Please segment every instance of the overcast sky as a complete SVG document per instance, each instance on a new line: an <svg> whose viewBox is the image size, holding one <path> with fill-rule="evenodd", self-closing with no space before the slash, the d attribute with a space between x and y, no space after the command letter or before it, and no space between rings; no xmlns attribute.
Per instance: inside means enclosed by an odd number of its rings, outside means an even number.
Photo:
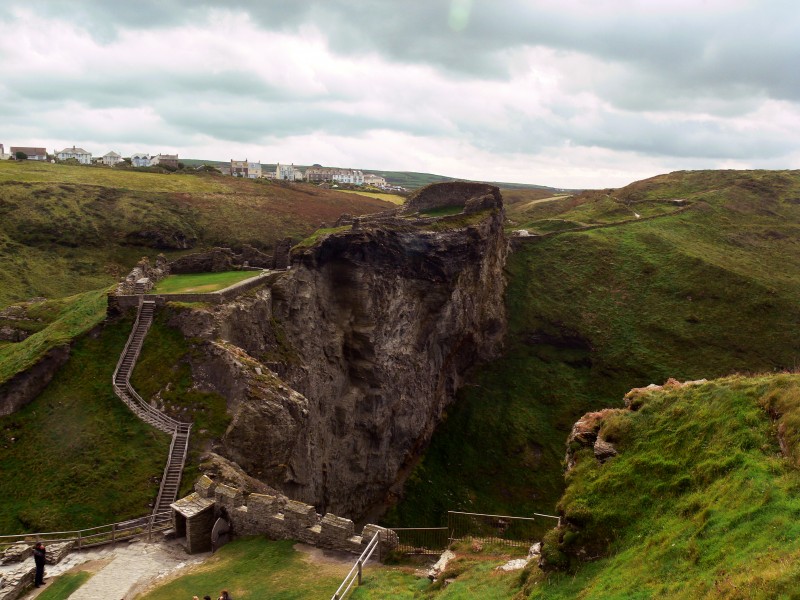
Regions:
<svg viewBox="0 0 800 600"><path fill-rule="evenodd" d="M46 146L50 151L75 144L95 153L176 152L185 158L230 159L430 172L465 178L533 183L563 187L611 187L672 170L708 168L800 168L800 4L795 0L435 0L156 1L54 0L48 2L3 0L0 6L0 144Z"/></svg>

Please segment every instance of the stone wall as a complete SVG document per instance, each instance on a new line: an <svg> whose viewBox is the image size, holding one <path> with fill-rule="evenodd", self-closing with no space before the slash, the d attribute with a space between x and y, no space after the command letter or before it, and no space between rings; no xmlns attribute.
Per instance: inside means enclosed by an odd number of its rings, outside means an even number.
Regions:
<svg viewBox="0 0 800 600"><path fill-rule="evenodd" d="M156 257L155 265L152 265L147 257L143 257L132 270L117 286L115 290L115 294L123 295L128 294L133 294L136 282L142 279L149 279L147 292L159 281L171 273L166 258L162 253Z"/></svg>
<svg viewBox="0 0 800 600"><path fill-rule="evenodd" d="M206 476L202 476L195 485L195 494L203 498L215 499L215 512L226 515L231 524L232 536L265 535L273 539L288 539L300 541L318 547L360 554L375 534L381 533L381 555L384 556L397 545L397 535L389 529L372 524L364 526L360 534L356 534L353 521L328 513L323 516L317 513L314 506L292 500L285 496L253 493L245 494L239 489L215 482Z"/></svg>
<svg viewBox="0 0 800 600"><path fill-rule="evenodd" d="M283 271L273 271L235 284L216 292L202 293L172 294L147 294L146 299L155 301L158 306L163 306L169 302L200 302L214 304L223 304L231 301L241 294L261 286L271 284L282 275ZM109 314L119 314L129 309L138 307L140 295L124 294L124 295L111 293L108 297Z"/></svg>
<svg viewBox="0 0 800 600"><path fill-rule="evenodd" d="M292 238L284 238L275 244L272 254L268 254L246 244L238 252L231 249L218 247L204 252L195 253L180 257L169 263L170 272L178 274L189 273L221 272L250 267L265 269L278 269L285 268L288 264L288 255L293 243Z"/></svg>

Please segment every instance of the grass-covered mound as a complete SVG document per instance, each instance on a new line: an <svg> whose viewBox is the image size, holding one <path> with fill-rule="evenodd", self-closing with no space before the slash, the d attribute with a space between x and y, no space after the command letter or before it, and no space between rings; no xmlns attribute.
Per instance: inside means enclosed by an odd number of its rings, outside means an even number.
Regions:
<svg viewBox="0 0 800 600"><path fill-rule="evenodd" d="M692 206L682 212L647 221L625 222L617 226L556 236L523 244L509 256L507 298L509 328L505 356L476 372L434 437L422 460L412 472L400 504L387 516L388 523L415 526L441 525L447 509L523 515L536 511L552 513L563 490L562 469L564 442L574 421L586 411L618 405L626 390L675 377L681 380L720 377L734 372L769 371L794 367L800 354L800 304L800 176L799 172L675 172L616 190L528 206L527 212L562 210L566 201L573 206L555 216L582 221L602 213L608 195L631 204L683 199ZM512 220L516 204L507 209Z"/></svg>
<svg viewBox="0 0 800 600"><path fill-rule="evenodd" d="M532 598L762 598L795 597L800 581L800 495L800 374L725 378L701 386L652 392L639 398L637 411L619 410L604 419L599 435L614 443L619 455L600 465L589 448L577 449L577 465L567 476L567 489L559 504L568 525L548 536L544 554L551 564L572 572L532 572L526 588Z"/></svg>
<svg viewBox="0 0 800 600"><path fill-rule="evenodd" d="M33 161L0 161L0 258L5 266L0 273L0 306L35 296L59 297L108 285L131 268L137 259L157 248L167 254L216 245L235 247L246 243L265 249L286 236L302 239L324 223L333 223L343 212L357 215L392 208L392 204L374 198L336 192L307 185L282 185L256 180L207 175L160 174L135 171L37 163Z"/></svg>
<svg viewBox="0 0 800 600"><path fill-rule="evenodd" d="M112 374L131 329L132 319L126 319L91 334L85 334L75 342L69 362L61 368L39 397L16 413L0 418L0 530L4 534L32 531L48 531L87 527L147 514L158 492L158 481L163 470L169 445L169 437L137 419L113 393L111 383Z"/></svg>
<svg viewBox="0 0 800 600"><path fill-rule="evenodd" d="M155 294L200 293L208 293L220 290L245 280L258 276L259 272L249 271L225 271L227 272L181 274L171 275L160 281L151 292Z"/></svg>
<svg viewBox="0 0 800 600"><path fill-rule="evenodd" d="M20 306L23 318L0 320L0 326L6 326L28 330L32 334L21 342L10 343L0 346L0 385L18 373L30 367L41 359L48 351L57 346L70 343L76 337L84 333L101 322L105 318L107 301L106 290L97 290L70 297L24 304Z"/></svg>

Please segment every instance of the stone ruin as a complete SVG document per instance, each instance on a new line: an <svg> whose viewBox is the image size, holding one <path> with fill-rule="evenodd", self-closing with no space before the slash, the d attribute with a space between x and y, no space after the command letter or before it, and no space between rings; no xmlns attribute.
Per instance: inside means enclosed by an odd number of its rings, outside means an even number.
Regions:
<svg viewBox="0 0 800 600"><path fill-rule="evenodd" d="M195 485L195 492L173 504L173 528L176 536L186 538L185 546L190 553L206 551L212 548L212 533L219 518L228 522L230 536L265 535L272 539L288 539L300 541L317 547L360 554L375 534L381 533L381 557L397 546L397 535L389 529L371 524L365 525L360 534L356 534L353 521L328 513L323 516L317 513L314 506L289 499L285 496L254 493L245 494L241 489L215 482L204 474Z"/></svg>
<svg viewBox="0 0 800 600"><path fill-rule="evenodd" d="M249 267L263 269L285 269L288 264L289 251L293 245L293 238L285 238L275 243L272 254L265 253L252 246L245 244L240 251L235 251L230 248L217 247L208 251L190 254L176 259L169 263L170 272L178 274L189 273L220 272Z"/></svg>
<svg viewBox="0 0 800 600"><path fill-rule="evenodd" d="M150 291L154 287L156 283L170 274L170 268L166 258L163 254L159 254L156 258L155 265L152 265L148 257L143 257L126 277L117 286L114 293L117 295L131 295L137 293L145 293Z"/></svg>

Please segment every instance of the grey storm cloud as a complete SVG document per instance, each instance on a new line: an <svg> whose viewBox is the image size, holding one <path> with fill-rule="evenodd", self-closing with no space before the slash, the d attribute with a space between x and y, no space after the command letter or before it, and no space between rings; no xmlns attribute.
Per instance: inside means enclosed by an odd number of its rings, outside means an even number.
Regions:
<svg viewBox="0 0 800 600"><path fill-rule="evenodd" d="M313 72L295 86L235 63L208 66L209 51L199 43L188 64L174 63L168 52L141 68L132 60L122 68L102 68L75 74L66 68L31 77L24 68L4 73L0 51L0 113L9 120L23 120L26 111L55 110L67 101L94 111L147 105L162 131L143 128L141 141L173 139L176 144L200 136L244 144L318 133L346 137L383 129L421 138L451 138L496 155L535 155L571 145L649 157L709 161L782 161L800 149L800 11L793 0L705 0L569 2L518 0L313 0L279 1L145 0L129 4L105 0L7 0L0 5L0 23L15 23L22 11L69 23L92 38L100 52L120 40L143 39L141 53L148 53L149 32L170 36L177 27L214 32L221 14L245 15L260 33L239 49L265 65L280 65L286 56L263 54L258 42L278 34L306 39L309 27L320 32L334 59L326 68L335 70L341 57L362 60L376 56L376 69L388 72L382 83L367 81L339 86ZM556 70L556 83L528 84L517 96L510 89L531 72L542 72L544 81ZM420 67L420 81L406 73L401 84L380 88L396 69ZM66 138L79 140L82 124L63 121L52 126ZM770 111L785 104L789 117L776 117L769 127L746 126L748 119L770 120ZM92 138L113 142L113 131L105 129ZM468 96L486 92L486 107ZM238 48L234 35L227 43Z"/></svg>
<svg viewBox="0 0 800 600"><path fill-rule="evenodd" d="M100 40L112 39L119 31L131 28L158 28L201 22L210 9L242 10L267 30L294 30L308 23L322 24L335 51L345 53L377 52L391 60L429 64L461 76L507 77L505 50L523 46L543 46L582 53L623 64L634 73L646 73L663 81L651 98L654 102L665 88L682 97L690 91L708 95L716 90L737 95L760 94L779 99L800 100L800 35L800 14L793 0L768 0L739 7L734 1L730 10L702 13L703 3L681 12L654 15L617 8L600 13L585 10L585 4L542 4L525 0L405 0L400 10L397 3L380 0L299 0L290 3L234 0L222 4L214 1L144 0L131 4L93 0L79 2L59 0L26 2L42 12L84 25ZM464 12L463 27L453 27L453 12ZM625 95L618 90L615 98L625 106ZM0 11L21 5L10 0ZM641 90L632 90L632 97L641 97Z"/></svg>

